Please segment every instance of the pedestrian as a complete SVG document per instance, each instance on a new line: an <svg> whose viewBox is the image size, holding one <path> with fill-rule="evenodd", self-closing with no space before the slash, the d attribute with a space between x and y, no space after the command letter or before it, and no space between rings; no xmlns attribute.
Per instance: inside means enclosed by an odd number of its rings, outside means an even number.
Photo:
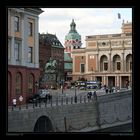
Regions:
<svg viewBox="0 0 140 140"><path fill-rule="evenodd" d="M109 93L111 93L111 87L109 90Z"/></svg>
<svg viewBox="0 0 140 140"><path fill-rule="evenodd" d="M16 98L13 98L12 102L14 107L16 107L16 102L17 102Z"/></svg>
<svg viewBox="0 0 140 140"><path fill-rule="evenodd" d="M97 95L95 90L93 94L94 99L97 99Z"/></svg>
<svg viewBox="0 0 140 140"><path fill-rule="evenodd" d="M105 92L106 90L106 95L108 92L108 88L106 88Z"/></svg>

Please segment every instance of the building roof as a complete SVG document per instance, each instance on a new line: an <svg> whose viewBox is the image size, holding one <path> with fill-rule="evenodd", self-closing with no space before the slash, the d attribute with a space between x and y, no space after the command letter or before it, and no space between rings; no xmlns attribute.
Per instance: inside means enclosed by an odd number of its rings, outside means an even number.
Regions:
<svg viewBox="0 0 140 140"><path fill-rule="evenodd" d="M40 34L39 37L40 41L43 40L45 40L45 43L51 45L52 47L61 48L65 48L63 46L56 36L57 35L50 34L46 33L48 34Z"/></svg>

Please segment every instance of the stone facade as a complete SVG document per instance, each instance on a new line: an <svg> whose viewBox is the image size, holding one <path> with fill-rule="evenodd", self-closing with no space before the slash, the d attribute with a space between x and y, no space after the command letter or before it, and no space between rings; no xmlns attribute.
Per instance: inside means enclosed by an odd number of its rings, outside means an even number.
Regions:
<svg viewBox="0 0 140 140"><path fill-rule="evenodd" d="M35 81L39 81L39 48L38 43L39 45L38 38L38 15L42 13L43 12L41 9L37 8L8 8L8 59L8 105L12 105L12 99L16 97L18 102L18 99L21 94L23 97L23 102L21 103L25 103L29 93L28 91L30 90L30 94L34 94L35 90ZM29 82L29 78L31 74L32 79L33 80Z"/></svg>
<svg viewBox="0 0 140 140"><path fill-rule="evenodd" d="M95 35L91 36L86 36L86 48L76 49L72 51L73 61L73 73L72 73L74 81L79 79L80 78L84 78L88 80L97 80L101 81L103 85L105 84L108 86L126 87L126 81L130 81L129 82L130 87L132 84L132 23L123 23L122 26L122 33L118 34ZM81 69L85 69L82 72Z"/></svg>
<svg viewBox="0 0 140 140"><path fill-rule="evenodd" d="M130 91L130 90L126 92L114 93L103 96L98 96L97 100L93 100L89 102L85 102L73 104L54 105L45 107L43 103L41 107L37 107L33 108L31 105L29 109L23 108L22 107L19 111L18 108L14 110L13 111L9 109L8 114L8 132L34 132L36 125L36 124L41 117L44 117L49 118L49 121L46 126L45 123L45 119L43 123L39 122L46 127L48 127L49 122L52 124L52 131L55 132L88 132L102 129L121 125L125 124L132 123L132 91ZM132 132L132 128L131 126L131 130Z"/></svg>

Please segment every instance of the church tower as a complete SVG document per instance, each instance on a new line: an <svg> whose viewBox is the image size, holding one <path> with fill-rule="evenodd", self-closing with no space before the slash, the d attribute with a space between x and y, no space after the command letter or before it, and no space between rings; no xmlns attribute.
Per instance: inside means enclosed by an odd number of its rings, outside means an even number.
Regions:
<svg viewBox="0 0 140 140"><path fill-rule="evenodd" d="M64 43L65 47L65 53L69 53L69 54L71 58L71 53L73 49L76 49L81 48L82 43L81 42L81 34L80 36L78 32L77 34L76 27L76 25L74 21L74 19L72 19L72 21L70 25L70 29L69 33L65 36L65 45Z"/></svg>

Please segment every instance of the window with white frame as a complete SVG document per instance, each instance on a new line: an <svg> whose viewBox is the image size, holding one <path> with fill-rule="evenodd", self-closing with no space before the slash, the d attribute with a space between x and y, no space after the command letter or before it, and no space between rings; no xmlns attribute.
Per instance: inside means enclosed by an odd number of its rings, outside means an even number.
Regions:
<svg viewBox="0 0 140 140"><path fill-rule="evenodd" d="M33 51L32 47L28 47L28 62L31 63L32 63L32 57Z"/></svg>
<svg viewBox="0 0 140 140"><path fill-rule="evenodd" d="M16 16L14 18L14 23L15 31L18 32L19 30L19 23L20 25L19 20L19 18L20 17Z"/></svg>
<svg viewBox="0 0 140 140"><path fill-rule="evenodd" d="M15 42L15 57L16 61L19 61L20 57L20 43L19 42Z"/></svg>

